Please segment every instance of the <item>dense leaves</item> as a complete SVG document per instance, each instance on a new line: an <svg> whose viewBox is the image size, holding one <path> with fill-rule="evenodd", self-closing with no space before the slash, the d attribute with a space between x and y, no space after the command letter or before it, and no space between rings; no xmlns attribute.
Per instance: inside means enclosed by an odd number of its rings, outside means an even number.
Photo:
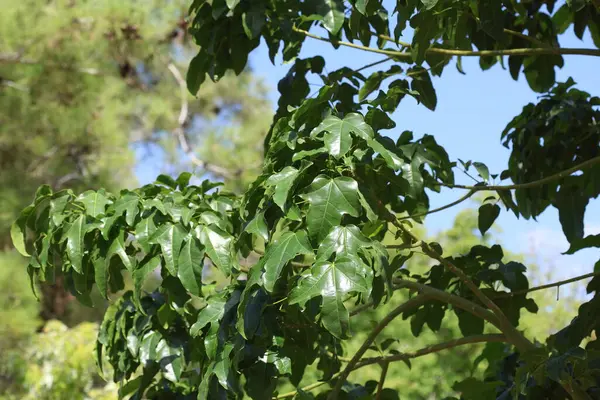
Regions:
<svg viewBox="0 0 600 400"><path fill-rule="evenodd" d="M297 390L281 397L313 398L309 391L321 385L300 387L305 368L314 362L328 385L316 398L367 398L397 398L395 391L345 381L351 369L382 362L358 355L344 367L342 343L355 332L353 316L370 307L396 301L395 289L421 296L402 305L372 329L375 337L395 315L409 320L412 333L418 337L425 327L439 332L445 317L454 314L465 339L486 341L489 329L501 330L506 349L481 353L489 365L490 378L483 382L471 377L453 386L465 398L546 398L539 395L552 392L579 400L593 395L600 385L592 367L599 361L594 340L583 350L577 346L596 329L597 296L580 308L578 317L544 346L533 345L517 328L523 311L537 313L523 264L507 260L500 245L477 245L460 254L447 254L439 243L425 243L414 228L430 213L429 198L444 186L455 187L453 168L457 165L430 134L415 139L412 132L403 132L395 142L380 132L396 126L390 116L407 94L434 111L438 102L431 75L440 76L455 50L494 50L479 57L483 70L502 60L505 49L526 49L507 60L515 80L523 67L529 85L538 92L552 90L510 122L501 137L511 152L508 168L499 178L510 178L516 186L491 188L499 195L486 198L478 211L479 233L486 234L501 213L500 201L517 216L534 219L551 204L559 210L559 219L573 252L598 245L595 235L584 237L584 215L587 204L600 193L598 99L572 87L574 82L554 84L554 66L563 66L559 50L526 53L537 44L558 46L557 34L573 23L578 35L586 29L597 39L597 10L592 3L563 5L553 16L555 2L445 1L400 1L392 12L376 1L321 0L314 2L268 1L192 1L191 31L201 49L188 69L188 88L195 93L207 76L217 81L229 70L241 73L251 52L264 38L272 61L281 49L284 61L295 60L278 86L281 95L278 112L266 137L263 172L240 197L228 194L207 181L193 186L187 173L176 179L161 175L154 184L115 195L102 190L76 194L42 187L10 230L19 252L30 257L29 273L33 282L63 274L72 293L87 304L94 283L103 295L122 291L124 271L133 277L134 290L121 297L108 311L98 339L98 358L105 354L114 370L114 381L125 382L121 394L153 398L240 398L269 399L279 395L279 380L291 383ZM410 64L404 77L387 84L385 80L405 72L398 65L366 76L347 67L327 73L322 56L298 58L308 30L316 24L325 28L334 47L358 40L365 46L377 37L377 50L390 56L390 61ZM484 190L496 177L483 162L460 162L466 170L472 164L482 180L471 191ZM389 16L396 14L394 36L398 39L409 24L415 30L411 44L401 42L397 51L383 47L392 42ZM163 280L152 294L142 294L142 283L155 270ZM408 261L417 254L428 256L429 271L412 271ZM306 74L316 74L324 84L311 98ZM370 336L361 351L372 346L376 338ZM399 355L380 348L380 357ZM598 290L597 276L587 289Z"/></svg>

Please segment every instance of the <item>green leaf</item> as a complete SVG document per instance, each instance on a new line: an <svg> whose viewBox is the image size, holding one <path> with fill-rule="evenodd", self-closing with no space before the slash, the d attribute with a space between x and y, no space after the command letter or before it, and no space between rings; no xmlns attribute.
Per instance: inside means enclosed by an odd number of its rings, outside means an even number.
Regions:
<svg viewBox="0 0 600 400"><path fill-rule="evenodd" d="M109 248L107 253L106 262L109 263L113 255L118 255L122 261L124 266L126 267L128 271L132 272L134 267L132 262L126 251L125 246L124 240L122 235L118 235L112 242Z"/></svg>
<svg viewBox="0 0 600 400"><path fill-rule="evenodd" d="M85 207L87 214L95 218L99 215L103 215L105 213L105 209L106 205L110 202L106 196L104 190L100 189L102 190L94 191L90 190L85 192L78 197L77 200L83 203Z"/></svg>
<svg viewBox="0 0 600 400"><path fill-rule="evenodd" d="M361 14L366 15L367 11L366 10L368 4L370 0L356 0L354 4L354 6Z"/></svg>
<svg viewBox="0 0 600 400"><path fill-rule="evenodd" d="M67 253L70 261L73 267L78 273L82 273L83 269L82 264L84 248L83 250L84 225L86 219L85 215L80 215L71 225L67 233Z"/></svg>
<svg viewBox="0 0 600 400"><path fill-rule="evenodd" d="M472 164L476 169L479 175L482 179L487 182L489 179L490 175L488 167L484 164L480 162L473 162L473 164Z"/></svg>
<svg viewBox="0 0 600 400"><path fill-rule="evenodd" d="M175 383L179 382L183 368L182 352L182 348L171 346L165 339L161 339L157 345L156 352L160 367L162 371L162 375L168 380Z"/></svg>
<svg viewBox="0 0 600 400"><path fill-rule="evenodd" d="M227 5L229 9L233 11L240 2L240 0L225 0Z"/></svg>
<svg viewBox="0 0 600 400"><path fill-rule="evenodd" d="M345 19L344 14L344 6L342 0L317 0L316 11L323 19L323 25L331 34L336 35L342 27Z"/></svg>
<svg viewBox="0 0 600 400"><path fill-rule="evenodd" d="M207 306L199 312L196 322L191 326L190 331L190 335L194 337L198 336L203 328L210 324L216 323L223 317L225 309L225 301L219 298L210 298Z"/></svg>
<svg viewBox="0 0 600 400"><path fill-rule="evenodd" d="M21 217L15 221L11 226L10 232L13 245L21 255L28 257L30 256L26 249L25 242L26 238L25 233L25 228L26 230L25 224L26 218L21 218Z"/></svg>
<svg viewBox="0 0 600 400"><path fill-rule="evenodd" d="M487 203L482 205L479 209L478 222L478 226L481 233L483 236L487 232L494 222L499 215L501 211L499 205Z"/></svg>
<svg viewBox="0 0 600 400"><path fill-rule="evenodd" d="M269 238L269 232L264 215L264 211L255 215L255 216L245 227L244 231L249 233L254 234L262 238L267 242Z"/></svg>
<svg viewBox="0 0 600 400"><path fill-rule="evenodd" d="M571 244L570 248L568 250L565 254L573 254L578 251L585 248L600 247L600 234L595 235L589 235L583 238L574 240Z"/></svg>
<svg viewBox="0 0 600 400"><path fill-rule="evenodd" d="M336 226L321 243L318 250L317 255L317 260L327 260L335 252L337 256L344 255L355 255L360 249L370 247L372 242L362 234L359 228L353 225L346 226Z"/></svg>
<svg viewBox="0 0 600 400"><path fill-rule="evenodd" d="M394 64L387 72L382 71L378 71L371 74L364 83L359 90L358 95L358 100L362 101L372 93L379 88L383 80L394 75L399 74L403 72L402 68Z"/></svg>
<svg viewBox="0 0 600 400"><path fill-rule="evenodd" d="M559 212L559 219L564 233L567 239L570 243L582 238L584 234L584 218L585 210L589 200L588 196L578 186L572 185L562 185L556 196L555 201L555 206Z"/></svg>
<svg viewBox="0 0 600 400"><path fill-rule="evenodd" d="M137 303L141 297L141 293L143 285L148 275L158 268L161 264L161 260L159 256L155 256L145 262L141 263L133 272L132 276L133 280L134 298Z"/></svg>
<svg viewBox="0 0 600 400"><path fill-rule="evenodd" d="M264 266L265 272L262 278L266 291L272 292L279 277L285 265L299 254L313 254L312 248L304 231L301 230L296 232L286 232L277 240L269 245L262 260Z"/></svg>
<svg viewBox="0 0 600 400"><path fill-rule="evenodd" d="M125 211L126 217L126 221L129 226L133 226L135 218L139 212L139 197L134 193L128 192L117 200L114 205L115 215L116 217L121 216Z"/></svg>
<svg viewBox="0 0 600 400"><path fill-rule="evenodd" d="M285 205L289 196L290 189L292 188L299 172L295 167L288 166L279 172L270 176L266 181L266 185L275 188L275 192L272 200L278 205L283 212L286 212Z"/></svg>
<svg viewBox="0 0 600 400"><path fill-rule="evenodd" d="M214 265L224 273L228 275L230 274L233 266L232 248L233 242L233 238L230 234L215 226L212 225L206 226L197 227L195 231L197 236L202 244L204 245L206 253Z"/></svg>
<svg viewBox="0 0 600 400"><path fill-rule="evenodd" d="M180 224L173 225L175 224L168 223L158 228L150 238L149 241L150 244L159 244L161 248L163 258L165 262L165 265L168 271L173 277L177 277L177 270L181 248L184 238L188 234Z"/></svg>
<svg viewBox="0 0 600 400"><path fill-rule="evenodd" d="M103 298L107 299L109 274L108 271L108 264L106 259L102 257L98 257L93 259L94 271L94 280L97 286L99 291Z"/></svg>
<svg viewBox="0 0 600 400"><path fill-rule="evenodd" d="M481 20L481 27L486 33L499 42L504 42L504 18L505 14L502 9L502 0L482 0L477 3L480 22Z"/></svg>
<svg viewBox="0 0 600 400"><path fill-rule="evenodd" d="M306 216L309 234L317 242L321 242L329 233L334 226L339 225L344 214L348 214L358 218L360 211L360 203L358 193L358 185L356 181L348 177L339 177L332 179L324 175L319 175L308 188L306 193L301 196L310 203L308 212Z"/></svg>
<svg viewBox="0 0 600 400"><path fill-rule="evenodd" d="M392 151L387 148L375 138L368 141L368 145L376 152L380 154L386 162L387 165L395 171L399 171L407 165L402 158Z"/></svg>
<svg viewBox="0 0 600 400"><path fill-rule="evenodd" d="M341 157L347 153L352 145L352 134L361 138L368 140L374 136L372 128L366 123L361 115L357 113L349 113L343 120L335 116L329 116L317 127L311 133L311 138L323 132L326 132L324 136L325 147L329 150L330 154L337 158Z"/></svg>
<svg viewBox="0 0 600 400"><path fill-rule="evenodd" d="M437 104L437 96L434 87L433 87L429 73L423 67L414 67L408 70L412 77L411 89L419 93L419 99L422 104L434 112Z"/></svg>
<svg viewBox="0 0 600 400"><path fill-rule="evenodd" d="M461 392L462 396L461 398L465 400L472 400L491 399L496 398L496 389L504 384L504 382L498 381L491 381L483 382L472 377L470 377L460 382L456 382L452 387L453 390Z"/></svg>
<svg viewBox="0 0 600 400"><path fill-rule="evenodd" d="M420 166L422 164L417 157L413 157L411 163L402 165L402 177L408 182L409 186L409 194L414 197L418 195L423 190L423 186L424 182L423 177L420 171Z"/></svg>
<svg viewBox="0 0 600 400"><path fill-rule="evenodd" d="M432 9L437 4L439 0L421 0L421 1L427 10Z"/></svg>
<svg viewBox="0 0 600 400"><path fill-rule="evenodd" d="M335 336L342 339L348 335L349 314L343 303L347 294L354 292L367 294L370 290L371 282L367 280L368 272L368 267L358 258L344 256L333 262L316 262L309 272L304 274L295 288L290 292L289 299L290 304L299 304L303 305L309 300L318 296L322 296L322 303L321 316L324 327Z"/></svg>
<svg viewBox="0 0 600 400"><path fill-rule="evenodd" d="M242 23L244 31L249 39L253 39L259 36L262 29L266 22L264 10L262 11L254 10L247 12L242 15Z"/></svg>
<svg viewBox="0 0 600 400"><path fill-rule="evenodd" d="M196 237L190 237L185 244L179 256L179 264L177 274L183 286L187 291L196 296L202 296L202 275L204 264L204 252L202 246Z"/></svg>

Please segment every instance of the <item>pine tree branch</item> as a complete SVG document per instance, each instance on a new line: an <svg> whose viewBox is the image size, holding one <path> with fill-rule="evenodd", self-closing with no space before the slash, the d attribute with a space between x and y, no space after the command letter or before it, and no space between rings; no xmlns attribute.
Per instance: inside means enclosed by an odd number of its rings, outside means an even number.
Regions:
<svg viewBox="0 0 600 400"><path fill-rule="evenodd" d="M423 305L429 298L426 294L421 294L400 305L393 310L380 321L370 333L359 349L348 363L345 368L339 376L335 386L328 398L330 400L335 400L339 393L343 384L352 370L353 370L364 354L384 328L398 316L404 312Z"/></svg>
<svg viewBox="0 0 600 400"><path fill-rule="evenodd" d="M473 191L491 191L506 190L527 189L543 185L569 176L573 173L600 163L600 156L598 156L581 163L573 167L542 179L526 183L509 185L478 185L474 186L462 185L455 185L442 183L438 182L439 185L450 188L465 189Z"/></svg>
<svg viewBox="0 0 600 400"><path fill-rule="evenodd" d="M430 47L425 53L431 53L444 54L450 56L479 57L510 56L560 55L577 55L600 56L600 49L574 48L554 48L550 47L506 49L498 50L487 50L475 51L455 49L447 49ZM297 27L293 27L294 31L314 39L361 50L391 56L395 58L412 58L411 53L391 50L379 49L355 44L350 42L334 40L316 35ZM408 43L397 42L391 38L387 37L387 39L404 46Z"/></svg>
<svg viewBox="0 0 600 400"><path fill-rule="evenodd" d="M229 179L233 178L239 175L223 167L208 163L196 157L185 135L184 126L187 120L189 111L187 96L188 96L187 87L185 80L177 68L172 62L167 67L176 80L180 88L181 94L181 105L177 128L173 132L174 136L176 137L182 150L186 154L193 164L206 171L218 177Z"/></svg>

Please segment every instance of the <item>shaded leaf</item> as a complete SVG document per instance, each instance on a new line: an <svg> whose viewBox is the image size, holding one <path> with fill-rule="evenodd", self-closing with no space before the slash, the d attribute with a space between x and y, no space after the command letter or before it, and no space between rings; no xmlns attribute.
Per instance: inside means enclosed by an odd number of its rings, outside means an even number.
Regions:
<svg viewBox="0 0 600 400"><path fill-rule="evenodd" d="M304 231L301 230L296 232L286 232L277 240L269 245L262 260L264 266L265 272L262 278L266 291L272 292L276 282L279 278L282 271L285 265L299 254L313 254L312 248Z"/></svg>

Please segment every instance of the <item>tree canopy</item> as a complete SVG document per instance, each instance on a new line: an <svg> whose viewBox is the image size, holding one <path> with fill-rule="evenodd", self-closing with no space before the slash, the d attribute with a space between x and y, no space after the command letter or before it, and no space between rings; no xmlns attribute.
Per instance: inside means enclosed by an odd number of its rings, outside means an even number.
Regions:
<svg viewBox="0 0 600 400"><path fill-rule="evenodd" d="M28 271L32 280L49 281L61 273L74 296L88 304L93 286L106 296L123 288L122 271L131 273L135 286L108 309L98 335L97 358L107 357L122 396L158 398L242 398L395 399L402 395L402 388L385 387L389 365L458 347L486 343L475 363L488 362L484 378L466 375L452 386L462 399L512 398L589 400L600 397L598 322L600 263L572 281L593 278L586 287L592 298L580 306L577 317L541 344L519 329L523 314L539 311L530 292L563 285L562 281L531 288L523 262L508 259L500 244L475 244L463 251L425 238L417 228L431 213L443 211L483 191L487 196L478 211L478 229L485 235L501 212L511 212L517 217L536 218L549 207L556 207L570 253L600 245L600 235L584 236L585 207L600 194L600 99L575 87L575 81L556 82L554 70L569 56L600 56L600 49L560 47L560 35L572 26L578 38L588 31L597 47L600 43L600 5L595 1L503 1L405 0L389 5L375 0L253 1L192 1L189 30L200 50L187 71L187 88L193 93L231 73L242 74L250 54L264 39L272 60L279 52L292 66L280 84L278 108L265 143L263 170L241 196L220 189L217 182L190 183L191 174L162 175L152 184L115 194L103 189L79 193L40 186L32 204L23 210L11 230L15 247L30 259ZM408 95L433 111L438 103L430 75L440 75L452 62L461 70L461 57L478 57L482 70L506 62L514 79L523 74L532 90L540 93L539 102L526 105L498 136L512 152L505 171L490 172L484 160L456 161L431 136L405 131L394 141L381 132L397 127L390 115ZM397 318L409 320L412 334L419 337L425 325L434 332L453 314L459 330L447 340L402 352L376 342L381 332ZM328 72L320 55L297 58L305 40L319 40L381 54L381 60L358 69L344 68ZM390 307L367 332L361 345L346 357L344 345L360 325L363 311ZM458 201L432 210L428 199L444 187L456 190ZM349 379L352 371L371 365L381 366L380 379L363 383ZM159 269L163 279L155 292L146 295L140 288L149 273ZM458 184L454 170L476 170L476 185ZM315 363L322 374L317 382L301 385L306 367ZM427 271L415 270L409 260L422 254L429 259ZM311 96L306 75L321 77L323 86ZM378 344L381 355L369 357L364 354ZM225 276L225 286L211 283L218 276ZM284 381L295 387L288 392L281 391Z"/></svg>

